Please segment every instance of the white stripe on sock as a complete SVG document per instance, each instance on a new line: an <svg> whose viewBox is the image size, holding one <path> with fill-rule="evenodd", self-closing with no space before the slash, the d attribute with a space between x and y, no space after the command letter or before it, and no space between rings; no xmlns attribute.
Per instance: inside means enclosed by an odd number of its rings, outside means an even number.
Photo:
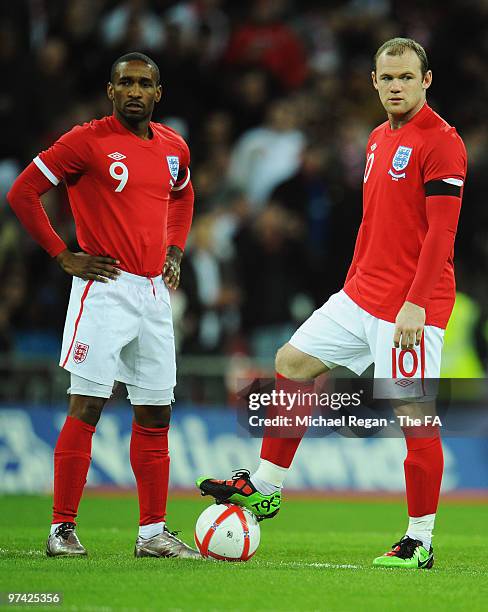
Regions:
<svg viewBox="0 0 488 612"><path fill-rule="evenodd" d="M406 535L413 539L422 541L425 549L429 551L431 545L436 513L427 515L419 517L409 517L409 523Z"/></svg>
<svg viewBox="0 0 488 612"><path fill-rule="evenodd" d="M261 458L259 466L255 473L252 475L251 480L256 488L258 488L255 482L259 480L279 488L283 487L283 483L288 471L288 468L276 465L264 459Z"/></svg>
<svg viewBox="0 0 488 612"><path fill-rule="evenodd" d="M139 531L138 535L141 537L146 539L151 538L163 532L165 525L165 521L147 525L139 526Z"/></svg>

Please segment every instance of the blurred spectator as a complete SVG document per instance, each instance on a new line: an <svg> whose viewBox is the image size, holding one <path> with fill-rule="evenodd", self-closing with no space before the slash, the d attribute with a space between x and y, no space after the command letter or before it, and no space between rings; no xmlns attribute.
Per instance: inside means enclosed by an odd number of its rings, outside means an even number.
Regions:
<svg viewBox="0 0 488 612"><path fill-rule="evenodd" d="M75 101L75 74L68 70L68 49L64 39L57 37L47 38L43 46L38 49L35 61L35 69L31 77L35 99L36 117L36 129L40 135L53 128L59 116L64 114Z"/></svg>
<svg viewBox="0 0 488 612"><path fill-rule="evenodd" d="M305 137L303 133L298 127L298 120L293 103L285 98L272 103L268 111L267 121L263 126L252 129L243 134L237 142L232 154L229 171L229 180L230 184L243 190L247 195L251 203L258 209L263 205L275 186L292 175L298 168L301 152L305 143Z"/></svg>
<svg viewBox="0 0 488 612"><path fill-rule="evenodd" d="M0 89L0 122L2 126L2 144L1 157L16 157L23 160L28 143L33 121L29 111L29 96L26 90L26 84L32 76L28 66L29 59L27 55L22 52L20 28L16 27L10 20L0 21L0 70L6 85ZM14 121L15 116L18 120Z"/></svg>
<svg viewBox="0 0 488 612"><path fill-rule="evenodd" d="M285 4L283 0L254 0L253 10L249 21L236 29L231 38L226 55L226 60L230 65L262 68L266 70L277 79L284 89L291 89L299 87L304 83L307 73L305 53L301 41L289 27L282 21Z"/></svg>
<svg viewBox="0 0 488 612"><path fill-rule="evenodd" d="M103 41L107 46L115 48L120 46L124 42L130 50L140 48L150 51L159 50L165 41L165 34L163 22L153 9L147 0L127 0L116 5L102 20L100 27Z"/></svg>
<svg viewBox="0 0 488 612"><path fill-rule="evenodd" d="M200 62L206 63L218 60L222 54L226 46L229 33L229 21L227 16L221 8L222 0L194 0L186 2L179 2L167 11L165 16L168 23L179 26L184 40L191 44L196 40L200 41L199 50Z"/></svg>
<svg viewBox="0 0 488 612"><path fill-rule="evenodd" d="M110 58L104 52L98 29L98 25L103 3L96 0L72 0L65 4L64 12L57 35L63 37L69 50L69 71L79 76L76 80L76 92L84 98L89 95L100 84L107 80L110 66L104 65L102 58L106 57L106 64L110 64Z"/></svg>
<svg viewBox="0 0 488 612"><path fill-rule="evenodd" d="M225 262L218 257L215 247L215 217L208 214L199 216L192 228L191 246L187 251L182 278L182 288L187 298L186 304L187 308L184 319L184 332L185 336L183 348L191 352L214 352L222 348L222 343L230 327L235 327L236 317L235 307L238 300L238 293L226 277Z"/></svg>
<svg viewBox="0 0 488 612"><path fill-rule="evenodd" d="M229 106L233 116L237 135L260 124L264 121L265 116L272 92L271 83L265 71L252 69L244 72L237 71L230 80L230 84L227 103Z"/></svg>
<svg viewBox="0 0 488 612"><path fill-rule="evenodd" d="M294 301L303 289L303 274L305 266L301 253L301 245L295 221L288 212L276 205L270 205L260 213L252 224L243 228L236 237L236 252L237 278L243 293L241 308L242 328L249 340L249 347L253 355L265 359L272 359L278 347L288 341L296 326L292 313Z"/></svg>
<svg viewBox="0 0 488 612"><path fill-rule="evenodd" d="M324 301L324 295L330 294L333 289L328 282L328 277L322 273L327 267L330 244L330 214L333 205L328 174L330 173L327 149L320 145L314 144L307 147L302 153L301 164L296 174L276 187L271 196L271 200L280 205L296 218L303 236L303 245L301 249L301 258L304 265L303 273L307 280L307 286L313 295L317 306Z"/></svg>

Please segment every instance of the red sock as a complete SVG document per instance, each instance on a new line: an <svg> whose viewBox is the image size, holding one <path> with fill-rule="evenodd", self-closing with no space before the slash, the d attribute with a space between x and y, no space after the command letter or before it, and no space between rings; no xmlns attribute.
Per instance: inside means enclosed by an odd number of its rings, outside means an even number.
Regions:
<svg viewBox="0 0 488 612"><path fill-rule="evenodd" d="M422 434L430 437L417 437L413 431L417 428L403 428L406 439L408 453L404 463L408 511L409 517L418 517L436 513L438 504L444 464L442 445L437 426L429 429L429 431Z"/></svg>
<svg viewBox="0 0 488 612"><path fill-rule="evenodd" d="M260 457L274 464L282 467L289 468L292 462L299 445L306 431L306 427L296 427L291 430L293 437L284 437L290 434L290 430L277 428L266 431L263 438ZM293 381L276 372L276 391L284 390L287 393L311 393L314 389L314 381ZM301 405L297 410L286 412L285 405L278 407L278 411L269 411L269 417L274 412L278 412L284 414L310 413L310 407Z"/></svg>
<svg viewBox="0 0 488 612"><path fill-rule="evenodd" d="M95 431L95 427L68 415L58 438L54 453L54 498L52 523L74 522L77 514L80 501L86 481L91 458L92 435Z"/></svg>
<svg viewBox="0 0 488 612"><path fill-rule="evenodd" d="M170 459L168 448L168 433L169 427L161 428L144 428L133 421L130 448L130 460L137 484L140 513L140 525L147 525L161 522L165 520L167 496L168 492Z"/></svg>

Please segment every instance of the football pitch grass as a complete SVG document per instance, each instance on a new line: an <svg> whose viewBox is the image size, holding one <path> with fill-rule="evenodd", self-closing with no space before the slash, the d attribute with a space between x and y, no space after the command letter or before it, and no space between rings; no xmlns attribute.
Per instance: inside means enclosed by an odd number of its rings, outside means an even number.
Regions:
<svg viewBox="0 0 488 612"><path fill-rule="evenodd" d="M51 499L46 496L0 496L0 592L63 592L63 604L54 608L66 610L202 610L352 611L424 609L429 610L488 610L488 507L486 503L445 501L438 515L434 543L436 563L431 571L372 568L371 561L401 536L406 523L404 505L401 501L285 498L280 515L261 524L261 545L253 559L246 563L213 562L186 560L133 558L133 549L136 532L137 502L134 496L86 496L81 503L78 533L89 554L88 558L45 558L44 547L50 514ZM193 529L197 516L211 501L196 496L174 497L169 504L168 528L181 530L179 537L193 543Z"/></svg>

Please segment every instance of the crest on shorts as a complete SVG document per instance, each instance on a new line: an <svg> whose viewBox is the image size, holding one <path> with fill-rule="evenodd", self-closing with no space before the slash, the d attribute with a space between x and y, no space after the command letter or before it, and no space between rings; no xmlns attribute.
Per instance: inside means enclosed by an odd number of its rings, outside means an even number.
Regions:
<svg viewBox="0 0 488 612"><path fill-rule="evenodd" d="M393 168L396 172L400 172L404 170L407 166L409 162L411 155L412 151L412 147L399 146L393 158L392 163Z"/></svg>
<svg viewBox="0 0 488 612"><path fill-rule="evenodd" d="M169 170L172 177L175 182L176 182L178 176L179 170L179 160L178 156L168 156L166 157L167 161Z"/></svg>
<svg viewBox="0 0 488 612"><path fill-rule="evenodd" d="M76 363L81 363L85 361L89 349L89 345L80 342L76 342L74 346L73 353L73 361Z"/></svg>

